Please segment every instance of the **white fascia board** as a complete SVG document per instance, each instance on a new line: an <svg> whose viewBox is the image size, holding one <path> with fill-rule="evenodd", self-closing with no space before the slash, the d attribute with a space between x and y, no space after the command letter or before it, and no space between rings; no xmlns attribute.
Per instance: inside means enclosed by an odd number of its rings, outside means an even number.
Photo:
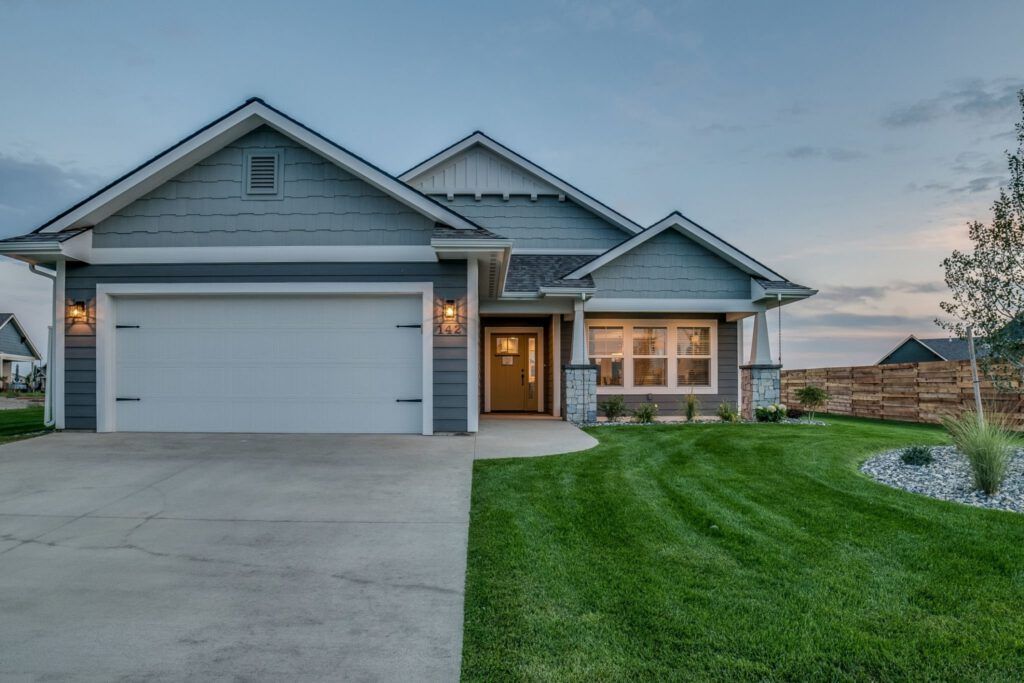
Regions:
<svg viewBox="0 0 1024 683"><path fill-rule="evenodd" d="M490 252L511 250L513 246L513 241L504 239L492 240L481 240L450 238L435 238L430 241L431 247L448 251L481 252Z"/></svg>
<svg viewBox="0 0 1024 683"><path fill-rule="evenodd" d="M175 146L90 199L48 223L40 232L48 233L59 232L68 228L94 225L228 144L262 125L267 125L328 159L401 202L436 221L458 229L477 229L473 223L291 119L259 101L251 101L212 125Z"/></svg>
<svg viewBox="0 0 1024 683"><path fill-rule="evenodd" d="M531 248L513 247L513 255L591 255L596 256L605 253L606 249L581 248L577 249L561 248Z"/></svg>
<svg viewBox="0 0 1024 683"><path fill-rule="evenodd" d="M556 188L577 203L587 208L601 217L629 233L636 234L643 231L643 227L561 179L482 133L476 132L398 176L403 182L410 183L418 176L445 162L475 145L479 145L492 153L521 168Z"/></svg>
<svg viewBox="0 0 1024 683"><path fill-rule="evenodd" d="M567 287L540 287L539 291L542 295L552 297L567 296L577 298L582 295L591 295L596 292L596 288L590 287L569 288Z"/></svg>
<svg viewBox="0 0 1024 683"><path fill-rule="evenodd" d="M568 279L577 279L602 267L668 229L673 228L748 273L766 279L784 279L781 275L771 270L678 213L674 212L666 218L613 248L564 277Z"/></svg>
<svg viewBox="0 0 1024 683"><path fill-rule="evenodd" d="M661 313L754 313L764 308L746 299L722 299L622 298L590 298L584 304L584 311L589 312L619 312L623 313L638 312Z"/></svg>

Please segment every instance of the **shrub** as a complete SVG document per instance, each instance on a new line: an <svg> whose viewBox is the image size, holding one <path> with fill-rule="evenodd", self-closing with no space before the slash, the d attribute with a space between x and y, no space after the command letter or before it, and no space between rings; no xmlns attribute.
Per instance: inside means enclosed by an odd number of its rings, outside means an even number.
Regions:
<svg viewBox="0 0 1024 683"><path fill-rule="evenodd" d="M793 419L800 419L805 416L805 412L799 408L795 408L787 407L786 412L786 417Z"/></svg>
<svg viewBox="0 0 1024 683"><path fill-rule="evenodd" d="M1015 437L1008 429L1004 420L997 418L987 420L969 410L956 419L947 419L944 424L957 448L966 456L970 464L975 486L989 495L996 493L1002 484L1015 447Z"/></svg>
<svg viewBox="0 0 1024 683"><path fill-rule="evenodd" d="M653 422L658 413L658 408L657 404L651 403L642 403L633 411L633 415L636 422L644 424L651 423Z"/></svg>
<svg viewBox="0 0 1024 683"><path fill-rule="evenodd" d="M770 404L772 405L758 407L755 411L755 416L758 422L779 422L786 417L787 413L785 405L781 404Z"/></svg>
<svg viewBox="0 0 1024 683"><path fill-rule="evenodd" d="M829 395L825 389L814 385L808 385L797 390L795 394L800 403L808 410L810 420L814 420L814 412L828 401Z"/></svg>
<svg viewBox="0 0 1024 683"><path fill-rule="evenodd" d="M684 400L682 408L688 422L693 422L699 411L699 402L695 394L689 393Z"/></svg>
<svg viewBox="0 0 1024 683"><path fill-rule="evenodd" d="M934 459L931 447L920 445L915 445L904 448L899 455L904 464L915 466L921 466L931 464Z"/></svg>
<svg viewBox="0 0 1024 683"><path fill-rule="evenodd" d="M626 413L626 409L624 397L620 395L614 395L599 403L598 407L608 420L613 421L622 416Z"/></svg>
<svg viewBox="0 0 1024 683"><path fill-rule="evenodd" d="M727 402L723 402L718 406L717 413L718 417L724 422L737 422L739 417L736 411L733 409L732 405Z"/></svg>

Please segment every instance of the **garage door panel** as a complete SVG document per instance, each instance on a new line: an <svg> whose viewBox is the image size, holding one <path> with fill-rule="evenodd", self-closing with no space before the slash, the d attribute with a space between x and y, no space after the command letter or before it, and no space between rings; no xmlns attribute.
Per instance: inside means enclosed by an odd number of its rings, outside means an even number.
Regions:
<svg viewBox="0 0 1024 683"><path fill-rule="evenodd" d="M420 296L206 296L202 297L134 297L115 300L115 314L118 325L137 325L116 330L114 380L117 397L141 399L115 403L115 428L124 431L339 432L419 432L422 428L422 404L397 400L422 398L422 330L397 327L416 323L423 313Z"/></svg>

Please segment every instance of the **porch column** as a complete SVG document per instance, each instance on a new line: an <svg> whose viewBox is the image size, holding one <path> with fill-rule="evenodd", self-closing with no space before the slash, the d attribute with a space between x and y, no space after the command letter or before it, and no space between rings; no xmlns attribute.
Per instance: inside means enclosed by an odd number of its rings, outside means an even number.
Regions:
<svg viewBox="0 0 1024 683"><path fill-rule="evenodd" d="M574 302L574 314L572 343L571 364L576 365L583 365L587 363L585 340L584 303L581 299Z"/></svg>
<svg viewBox="0 0 1024 683"><path fill-rule="evenodd" d="M741 374L741 414L744 419L752 420L758 407L779 403L781 390L781 366L772 362L767 323L767 315L765 310L760 310L755 315L749 360L749 364L740 366Z"/></svg>

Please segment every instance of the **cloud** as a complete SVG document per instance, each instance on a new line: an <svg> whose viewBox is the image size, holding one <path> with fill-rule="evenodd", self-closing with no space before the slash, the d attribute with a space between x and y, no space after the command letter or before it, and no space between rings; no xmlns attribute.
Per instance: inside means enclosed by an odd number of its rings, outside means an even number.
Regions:
<svg viewBox="0 0 1024 683"><path fill-rule="evenodd" d="M970 79L936 96L896 107L881 118L882 125L892 128L902 128L926 124L948 117L978 120L990 120L1012 115L1017 107L1017 92L1024 87L1024 79Z"/></svg>
<svg viewBox="0 0 1024 683"><path fill-rule="evenodd" d="M896 294L931 294L944 292L948 289L943 282L937 281L918 282L899 280L894 280L887 283L878 285L848 285L820 286L819 293L812 301L817 305L826 304L830 307L855 304L875 304L888 296Z"/></svg>
<svg viewBox="0 0 1024 683"><path fill-rule="evenodd" d="M25 160L0 153L0 238L28 232L80 199L99 186L100 181L96 176L72 169L66 169L42 160Z"/></svg>
<svg viewBox="0 0 1024 683"><path fill-rule="evenodd" d="M808 145L800 145L788 149L783 152L783 155L788 158L797 160L808 159L825 159L833 161L842 162L850 161L862 158L866 155L862 152L845 148L831 147L827 148Z"/></svg>
<svg viewBox="0 0 1024 683"><path fill-rule="evenodd" d="M1006 180L1005 176L992 176L980 177L969 180L966 184L959 187L950 188L949 193L956 194L966 193L970 194L982 192L997 188Z"/></svg>

